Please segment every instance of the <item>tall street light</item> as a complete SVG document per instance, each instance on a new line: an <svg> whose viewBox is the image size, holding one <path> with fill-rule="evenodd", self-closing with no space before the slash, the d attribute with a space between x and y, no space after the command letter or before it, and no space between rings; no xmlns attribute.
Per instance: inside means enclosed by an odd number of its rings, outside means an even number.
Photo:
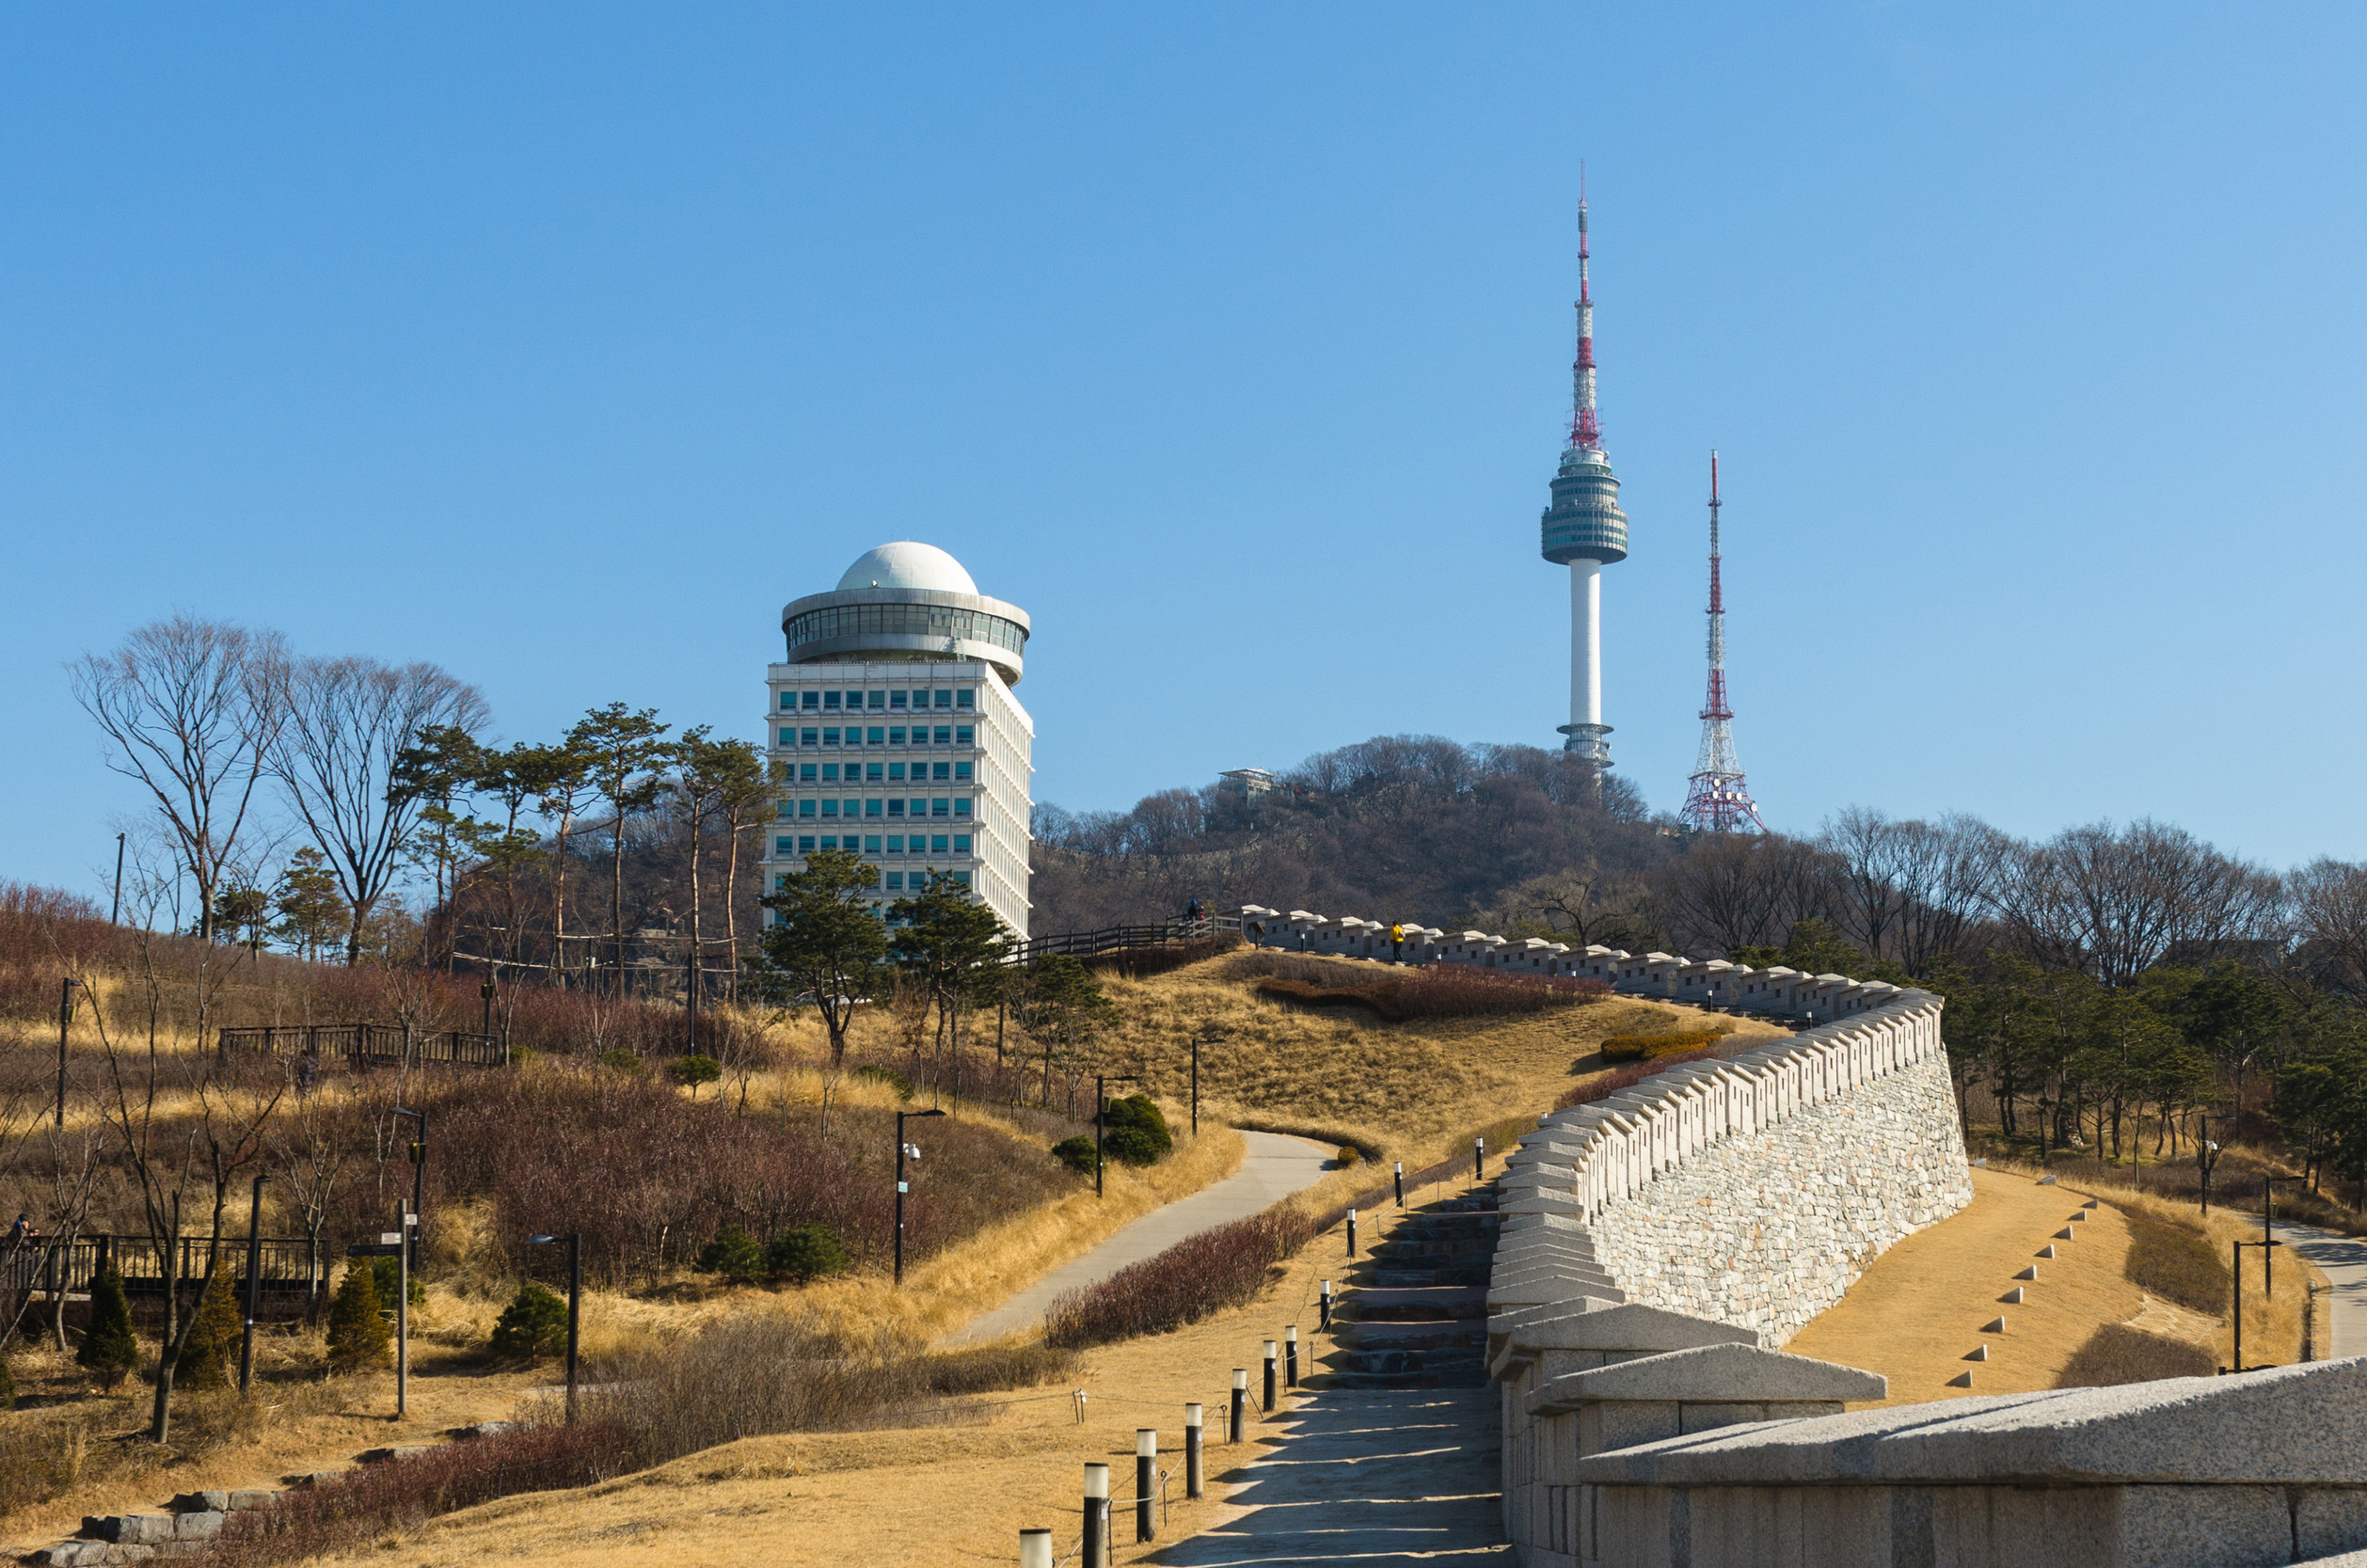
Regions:
<svg viewBox="0 0 2367 1568"><path fill-rule="evenodd" d="M905 1221L904 1212L908 1185L905 1176L905 1163L908 1152L916 1157L918 1151L907 1144L904 1137L904 1124L907 1119L922 1119L947 1115L941 1108L913 1112L896 1112L897 1166L894 1254L894 1283L900 1288L903 1267Z"/></svg>
<svg viewBox="0 0 2367 1568"><path fill-rule="evenodd" d="M2200 1113L2198 1117L2197 1161L2200 1175L2201 1197L2200 1207L2203 1214L2208 1214L2211 1177L2222 1151L2219 1144L2209 1137L2209 1127L2213 1121L2230 1122L2233 1117L2216 1117Z"/></svg>
<svg viewBox="0 0 2367 1568"><path fill-rule="evenodd" d="M568 1307L564 1408L566 1424L573 1425L578 1420L579 1356L580 1305L582 1282L580 1232L563 1236L548 1233L529 1237L529 1244L548 1244L564 1239L568 1243L569 1255Z"/></svg>
<svg viewBox="0 0 2367 1568"><path fill-rule="evenodd" d="M413 1227L406 1241L409 1248L408 1261L413 1273L419 1270L421 1239L423 1233L423 1180L427 1148L426 1139L427 1113L396 1106L391 1111L392 1116L415 1118L418 1128L418 1139L407 1147L407 1155L414 1167Z"/></svg>
<svg viewBox="0 0 2367 1568"><path fill-rule="evenodd" d="M260 1212L261 1194L267 1177L259 1172L253 1179L250 1205L250 1231L247 1253L247 1288L238 1382L239 1393L243 1399L248 1392L252 1374L254 1336L259 1307L260 1276Z"/></svg>
<svg viewBox="0 0 2367 1568"><path fill-rule="evenodd" d="M1106 1087L1109 1083L1142 1082L1139 1077L1132 1075L1097 1075L1096 1109L1095 1125L1096 1189L1097 1198L1104 1195L1104 1161L1103 1150L1106 1103Z"/></svg>

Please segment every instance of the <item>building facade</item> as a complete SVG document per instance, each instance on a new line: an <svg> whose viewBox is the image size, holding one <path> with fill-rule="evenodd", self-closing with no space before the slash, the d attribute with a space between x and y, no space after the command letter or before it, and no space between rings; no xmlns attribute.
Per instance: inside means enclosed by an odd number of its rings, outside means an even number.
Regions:
<svg viewBox="0 0 2367 1568"><path fill-rule="evenodd" d="M886 904L945 879L970 889L1022 939L1027 936L1033 721L1015 697L1031 623L1018 607L979 594L968 573L949 554L928 545L898 541L865 552L832 592L793 600L783 611L785 660L768 668L768 748L779 790L763 856L769 886L821 849L855 850L876 871L878 899Z"/></svg>

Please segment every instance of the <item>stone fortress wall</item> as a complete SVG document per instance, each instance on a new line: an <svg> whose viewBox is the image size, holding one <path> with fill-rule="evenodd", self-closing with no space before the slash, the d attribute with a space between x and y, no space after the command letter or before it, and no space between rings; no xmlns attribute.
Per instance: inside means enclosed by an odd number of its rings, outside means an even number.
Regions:
<svg viewBox="0 0 2367 1568"><path fill-rule="evenodd" d="M1841 1297L1869 1261L1899 1239L1962 1209L1973 1196L1941 1035L1941 998L1887 984L1671 957L1403 926L1394 941L1382 924L1250 907L1241 911L1245 939L1257 945L1319 954L1468 966L1549 980L1602 980L1618 993L1798 1020L1802 1031L1729 1057L1675 1067L1601 1101L1545 1117L1510 1163L1500 1199L1507 1241L1539 1226L1565 1232L1623 1300L1745 1327L1772 1349Z"/></svg>

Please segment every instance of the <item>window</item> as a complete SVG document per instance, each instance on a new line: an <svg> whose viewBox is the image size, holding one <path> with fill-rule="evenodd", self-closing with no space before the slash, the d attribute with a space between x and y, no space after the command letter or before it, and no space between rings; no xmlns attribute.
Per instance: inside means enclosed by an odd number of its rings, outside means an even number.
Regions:
<svg viewBox="0 0 2367 1568"><path fill-rule="evenodd" d="M912 694L912 706L916 709L926 709L929 705L929 693L925 690L913 690Z"/></svg>
<svg viewBox="0 0 2367 1568"><path fill-rule="evenodd" d="M802 692L801 705L803 710L814 710L819 706L819 692L815 689L807 689Z"/></svg>
<svg viewBox="0 0 2367 1568"><path fill-rule="evenodd" d="M887 815L891 816L899 816L903 815L905 801L901 799L892 799L887 801Z"/></svg>
<svg viewBox="0 0 2367 1568"><path fill-rule="evenodd" d="M870 835L866 834L864 840L865 852L876 854L882 852L882 839L877 835Z"/></svg>
<svg viewBox="0 0 2367 1568"><path fill-rule="evenodd" d="M776 839L775 851L777 855L786 856L794 853L794 840L787 836L783 836Z"/></svg>
<svg viewBox="0 0 2367 1568"><path fill-rule="evenodd" d="M785 727L778 731L778 746L783 747L793 747L796 743L796 733L794 729Z"/></svg>
<svg viewBox="0 0 2367 1568"><path fill-rule="evenodd" d="M905 874L899 871L886 871L884 875L884 883L886 891L895 892L902 891Z"/></svg>
<svg viewBox="0 0 2367 1568"><path fill-rule="evenodd" d="M965 855L971 853L971 834L954 834L952 838L953 852Z"/></svg>
<svg viewBox="0 0 2367 1568"><path fill-rule="evenodd" d="M932 800L930 815L939 818L950 816L951 801L944 797Z"/></svg>
<svg viewBox="0 0 2367 1568"><path fill-rule="evenodd" d="M904 839L899 835L888 835L886 839L886 852L892 854L901 854L903 850Z"/></svg>
<svg viewBox="0 0 2367 1568"><path fill-rule="evenodd" d="M875 726L868 729L868 744L875 746L882 745L885 741L885 732L883 728Z"/></svg>
<svg viewBox="0 0 2367 1568"><path fill-rule="evenodd" d="M800 782L810 783L816 782L818 771L818 765L811 763L800 764Z"/></svg>
<svg viewBox="0 0 2367 1568"><path fill-rule="evenodd" d="M835 689L823 693L823 706L827 709L838 709L841 705L841 693Z"/></svg>
<svg viewBox="0 0 2367 1568"><path fill-rule="evenodd" d="M967 782L973 779L973 763L967 760L961 760L953 764L953 776L957 781Z"/></svg>
<svg viewBox="0 0 2367 1568"><path fill-rule="evenodd" d="M899 689L888 692L888 705L891 709L904 709L907 702L907 693L903 690Z"/></svg>
<svg viewBox="0 0 2367 1568"><path fill-rule="evenodd" d="M866 707L876 710L884 709L886 693L882 690L872 690L867 693L866 700Z"/></svg>
<svg viewBox="0 0 2367 1568"><path fill-rule="evenodd" d="M819 731L811 727L802 730L801 744L807 747L817 746L819 742Z"/></svg>
<svg viewBox="0 0 2367 1568"><path fill-rule="evenodd" d="M906 777L906 764L901 761L893 761L886 764L887 778L891 780L901 781Z"/></svg>
<svg viewBox="0 0 2367 1568"><path fill-rule="evenodd" d="M786 890L790 879L786 874L778 874L774 879L774 888L776 892ZM767 911L769 917L771 911Z"/></svg>
<svg viewBox="0 0 2367 1568"><path fill-rule="evenodd" d="M943 745L950 744L952 738L950 726L935 726L934 736L936 744Z"/></svg>
<svg viewBox="0 0 2367 1568"><path fill-rule="evenodd" d="M863 743L864 731L859 726L849 726L844 733L844 744L852 747L860 747Z"/></svg>
<svg viewBox="0 0 2367 1568"><path fill-rule="evenodd" d="M788 690L782 690L779 694L778 707L786 710L794 708L796 705L795 693Z"/></svg>
<svg viewBox="0 0 2367 1568"><path fill-rule="evenodd" d="M825 728L822 732L822 744L826 746L835 746L839 744L840 732L834 728Z"/></svg>
<svg viewBox="0 0 2367 1568"><path fill-rule="evenodd" d="M940 782L950 778L950 764L942 760L934 764L932 769L932 777Z"/></svg>
<svg viewBox="0 0 2367 1568"><path fill-rule="evenodd" d="M971 885L971 873L965 869L950 872L952 879L960 886L967 888Z"/></svg>
<svg viewBox="0 0 2367 1568"><path fill-rule="evenodd" d="M826 782L835 782L839 775L839 766L836 762L820 764L822 780Z"/></svg>
<svg viewBox="0 0 2367 1568"><path fill-rule="evenodd" d="M800 800L798 814L801 818L810 818L816 816L817 801L811 799Z"/></svg>
<svg viewBox="0 0 2367 1568"><path fill-rule="evenodd" d="M820 841L820 848L824 851L834 850L837 847L837 841L835 837L828 836L823 836Z"/></svg>
<svg viewBox="0 0 2367 1568"><path fill-rule="evenodd" d="M801 836L800 841L800 854L809 854L815 851L816 840L811 836Z"/></svg>
<svg viewBox="0 0 2367 1568"><path fill-rule="evenodd" d="M948 689L940 689L935 692L934 706L941 709L946 709L952 706L953 692Z"/></svg>
<svg viewBox="0 0 2367 1568"><path fill-rule="evenodd" d="M834 800L823 800L820 803L820 815L826 818L835 818L838 814L838 802Z"/></svg>
<svg viewBox="0 0 2367 1568"><path fill-rule="evenodd" d="M875 798L865 800L864 814L866 817L880 817L883 811L883 800Z"/></svg>
<svg viewBox="0 0 2367 1568"><path fill-rule="evenodd" d="M915 798L910 801L911 815L914 816L927 816L928 806L927 800Z"/></svg>
<svg viewBox="0 0 2367 1568"><path fill-rule="evenodd" d="M881 782L882 778L882 764L875 762L866 765L865 775L866 782Z"/></svg>
<svg viewBox="0 0 2367 1568"><path fill-rule="evenodd" d="M895 746L903 746L906 742L906 730L902 727L892 727L888 733L888 744Z"/></svg>
<svg viewBox="0 0 2367 1568"><path fill-rule="evenodd" d="M792 814L792 807L791 802L785 800L776 802L776 816L783 818L788 818Z"/></svg>
<svg viewBox="0 0 2367 1568"><path fill-rule="evenodd" d="M973 709L975 694L972 689L961 689L956 692L956 706L961 709Z"/></svg>
<svg viewBox="0 0 2367 1568"><path fill-rule="evenodd" d="M969 725L956 726L955 743L964 747L974 745L974 727Z"/></svg>
<svg viewBox="0 0 2367 1568"><path fill-rule="evenodd" d="M955 816L968 818L972 814L972 800L968 797L961 797L954 800L953 804Z"/></svg>
<svg viewBox="0 0 2367 1568"><path fill-rule="evenodd" d="M937 854L944 854L948 852L948 835L937 834L931 836L931 852Z"/></svg>

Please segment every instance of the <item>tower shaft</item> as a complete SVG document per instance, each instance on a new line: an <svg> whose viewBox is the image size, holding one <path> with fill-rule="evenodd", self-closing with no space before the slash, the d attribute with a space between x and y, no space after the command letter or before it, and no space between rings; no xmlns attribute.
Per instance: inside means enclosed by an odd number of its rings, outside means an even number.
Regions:
<svg viewBox="0 0 2367 1568"><path fill-rule="evenodd" d="M1680 824L1692 831L1720 832L1766 831L1735 751L1725 680L1722 566L1721 511L1718 455L1713 450L1711 457L1708 643L1708 680L1706 705L1699 715L1704 726L1695 769L1690 779L1688 798L1680 813Z"/></svg>
<svg viewBox="0 0 2367 1568"><path fill-rule="evenodd" d="M1582 185L1578 215L1580 292L1576 304L1577 341L1568 439L1551 484L1551 503L1542 517L1542 553L1549 562L1570 567L1572 603L1570 722L1558 730L1565 736L1565 751L1602 769L1612 766L1601 705L1600 569L1627 556L1627 518L1617 502L1619 483L1603 451L1597 416L1588 210Z"/></svg>

